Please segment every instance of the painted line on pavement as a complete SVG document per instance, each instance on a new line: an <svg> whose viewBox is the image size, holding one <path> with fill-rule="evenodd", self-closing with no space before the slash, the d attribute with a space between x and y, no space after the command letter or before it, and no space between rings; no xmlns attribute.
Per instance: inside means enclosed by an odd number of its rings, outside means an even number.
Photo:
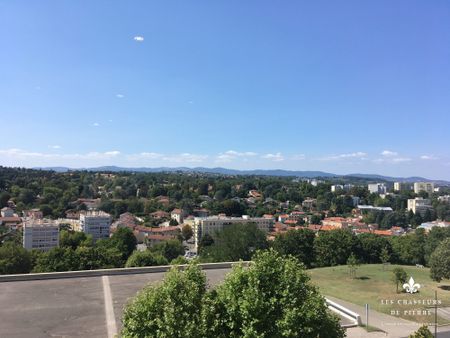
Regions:
<svg viewBox="0 0 450 338"><path fill-rule="evenodd" d="M102 279L104 299L107 333L108 338L114 338L117 334L117 329L112 299L112 295L109 280L109 276L103 276Z"/></svg>

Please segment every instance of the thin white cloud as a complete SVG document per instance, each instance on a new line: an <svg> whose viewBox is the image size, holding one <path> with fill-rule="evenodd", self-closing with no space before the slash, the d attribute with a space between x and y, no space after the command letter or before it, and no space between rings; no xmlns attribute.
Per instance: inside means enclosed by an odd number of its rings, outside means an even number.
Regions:
<svg viewBox="0 0 450 338"><path fill-rule="evenodd" d="M333 160L352 159L366 159L367 155L367 153L363 152L355 152L351 153L347 153L335 155L330 156L319 159L322 160L327 160L325 161Z"/></svg>
<svg viewBox="0 0 450 338"><path fill-rule="evenodd" d="M107 156L117 156L121 154L120 151L115 150L113 151L108 151L104 153Z"/></svg>
<svg viewBox="0 0 450 338"><path fill-rule="evenodd" d="M296 154L292 156L292 159L295 160L302 160L306 159L306 156L303 154Z"/></svg>
<svg viewBox="0 0 450 338"><path fill-rule="evenodd" d="M440 159L436 156L434 155L424 155L420 156L420 159L425 160L435 160Z"/></svg>
<svg viewBox="0 0 450 338"><path fill-rule="evenodd" d="M261 158L270 160L278 162L283 161L284 161L284 159L283 155L279 152L278 152L274 154L273 153L269 153L261 156Z"/></svg>
<svg viewBox="0 0 450 338"><path fill-rule="evenodd" d="M97 127L101 125L97 122L95 122L91 125L95 127Z"/></svg>
<svg viewBox="0 0 450 338"><path fill-rule="evenodd" d="M249 151L244 152L240 152L232 150L229 150L223 153L219 153L216 157L216 162L230 162L237 159L242 159L244 160L250 157L253 157L258 155L257 153Z"/></svg>
<svg viewBox="0 0 450 338"><path fill-rule="evenodd" d="M59 149L63 148L59 145L49 145L48 147L51 149L56 149L54 150Z"/></svg>
<svg viewBox="0 0 450 338"><path fill-rule="evenodd" d="M125 96L124 95L119 93L120 94L116 94L116 97L120 99L124 98Z"/></svg>
<svg viewBox="0 0 450 338"><path fill-rule="evenodd" d="M383 150L381 153L382 156L389 157L398 156L398 153L393 151L387 150Z"/></svg>
<svg viewBox="0 0 450 338"><path fill-rule="evenodd" d="M134 36L134 38L133 39L138 42L143 42L144 41L144 37L142 36Z"/></svg>

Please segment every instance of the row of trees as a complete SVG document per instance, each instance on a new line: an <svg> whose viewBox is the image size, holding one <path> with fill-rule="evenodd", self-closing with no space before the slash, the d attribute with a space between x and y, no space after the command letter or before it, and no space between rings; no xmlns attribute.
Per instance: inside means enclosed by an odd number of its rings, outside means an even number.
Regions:
<svg viewBox="0 0 450 338"><path fill-rule="evenodd" d="M271 247L282 255L291 255L295 257L307 267L321 267L347 264L349 258L353 255L359 263L392 263L410 265L420 264L433 267L433 254L441 243L446 243L444 239L450 239L450 228L433 228L427 235L422 229L418 229L414 232L403 236L384 237L370 233L355 235L350 231L341 229L337 230L320 232L318 236L312 231L308 229L292 230L277 236L273 242L267 241L264 234L254 225L234 224L213 236L204 236L200 244L201 259L205 261L223 261L250 260L254 251L267 249Z"/></svg>

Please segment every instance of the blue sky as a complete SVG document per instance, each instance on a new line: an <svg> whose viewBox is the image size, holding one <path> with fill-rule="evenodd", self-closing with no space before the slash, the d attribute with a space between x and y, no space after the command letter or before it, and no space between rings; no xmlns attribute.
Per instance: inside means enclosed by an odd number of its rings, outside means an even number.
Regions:
<svg viewBox="0 0 450 338"><path fill-rule="evenodd" d="M301 170L323 170L336 173L375 173L400 176L419 175L432 178L450 179L450 3L446 1L287 1L279 2L258 0L238 1L6 1L0 0L0 109L1 123L0 164L14 166L66 166L77 167L105 165L140 166L218 166L243 169L274 168Z"/></svg>

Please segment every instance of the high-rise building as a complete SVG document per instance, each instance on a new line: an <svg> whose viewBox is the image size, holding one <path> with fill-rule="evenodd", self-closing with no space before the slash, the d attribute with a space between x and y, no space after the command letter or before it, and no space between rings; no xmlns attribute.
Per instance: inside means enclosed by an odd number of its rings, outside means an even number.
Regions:
<svg viewBox="0 0 450 338"><path fill-rule="evenodd" d="M59 225L56 221L41 219L30 219L24 223L23 230L23 248L30 250L34 249L42 251L47 251L55 247L59 247Z"/></svg>
<svg viewBox="0 0 450 338"><path fill-rule="evenodd" d="M373 184L368 184L368 189L370 193L381 194L385 194L387 191L386 185L383 183L375 183Z"/></svg>
<svg viewBox="0 0 450 338"><path fill-rule="evenodd" d="M109 238L110 235L111 217L109 214L102 211L88 211L80 214L80 225L81 229L84 233L92 235L94 241L105 238Z"/></svg>
<svg viewBox="0 0 450 338"><path fill-rule="evenodd" d="M421 192L422 191L424 191L430 194L432 194L434 191L434 183L430 182L415 182L414 185L414 192L417 194Z"/></svg>
<svg viewBox="0 0 450 338"><path fill-rule="evenodd" d="M424 199L420 197L418 197L414 199L408 199L407 204L408 211L412 210L414 214L418 213L422 215L422 217L425 213L427 209L432 209L431 203L431 199Z"/></svg>

